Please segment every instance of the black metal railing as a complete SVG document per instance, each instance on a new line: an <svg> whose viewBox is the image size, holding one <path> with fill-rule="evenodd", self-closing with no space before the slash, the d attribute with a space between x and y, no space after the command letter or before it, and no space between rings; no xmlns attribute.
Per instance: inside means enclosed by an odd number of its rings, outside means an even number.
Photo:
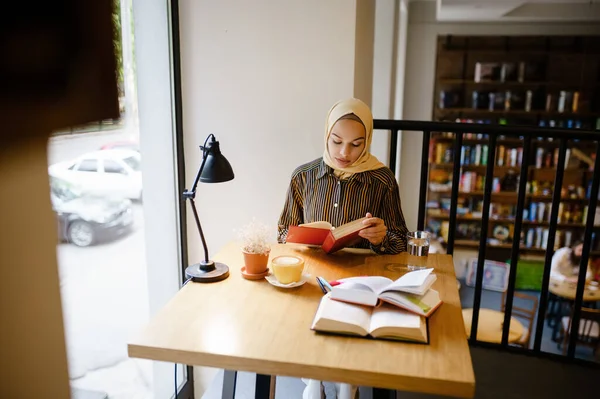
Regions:
<svg viewBox="0 0 600 399"><path fill-rule="evenodd" d="M600 145L600 132L590 130L545 128L437 122L382 120L374 120L374 129L391 131L392 144L390 150L390 168L395 171L398 134L401 131L410 134L423 134L418 217L417 229L421 230L425 229L429 160L429 148L433 133L449 133L453 135L453 149L452 180L448 229L446 245L448 255L454 253L459 191L459 180L462 168L460 155L463 147L463 135L469 133L486 135L488 150L483 195L483 203L473 306L473 314L469 342L474 345L489 346L512 351L530 353L564 359L575 360L575 350L577 343L588 261L590 256L592 233L597 202L600 177L600 157L595 157L588 209L583 241L583 247L572 314L571 332L566 356L555 355L541 351L542 336L548 303L551 261L553 255L567 150L569 141L576 140L594 143L597 155ZM537 138L558 140L558 156L549 225L548 237L545 253L545 259L533 348L519 348L509 345L509 333L515 289L521 234L526 196L526 188L529 167L532 163L532 141ZM523 140L523 151L518 189L513 238L510 257L510 268L504 313L504 319L501 343L496 345L482 342L477 339L477 335L482 292L484 264L488 242L487 237L494 170L496 163L496 149L498 139L504 137Z"/></svg>

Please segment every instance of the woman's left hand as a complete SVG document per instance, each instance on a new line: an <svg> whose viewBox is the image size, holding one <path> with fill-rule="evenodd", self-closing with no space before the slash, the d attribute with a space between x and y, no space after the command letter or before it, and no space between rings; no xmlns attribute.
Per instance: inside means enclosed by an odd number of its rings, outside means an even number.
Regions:
<svg viewBox="0 0 600 399"><path fill-rule="evenodd" d="M366 214L367 219L363 221L363 224L369 226L359 232L360 236L368 240L371 244L376 245L380 245L383 241L387 232L387 228L384 221L381 218L373 217L371 213Z"/></svg>

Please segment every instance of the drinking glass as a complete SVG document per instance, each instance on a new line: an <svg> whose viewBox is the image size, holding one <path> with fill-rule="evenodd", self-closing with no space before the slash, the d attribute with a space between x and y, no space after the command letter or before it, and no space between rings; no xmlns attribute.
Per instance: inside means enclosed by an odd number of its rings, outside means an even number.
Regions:
<svg viewBox="0 0 600 399"><path fill-rule="evenodd" d="M430 244L430 238L429 233L422 231L407 232L407 244L408 260L407 265L409 270L416 270L426 268L427 264L427 260Z"/></svg>

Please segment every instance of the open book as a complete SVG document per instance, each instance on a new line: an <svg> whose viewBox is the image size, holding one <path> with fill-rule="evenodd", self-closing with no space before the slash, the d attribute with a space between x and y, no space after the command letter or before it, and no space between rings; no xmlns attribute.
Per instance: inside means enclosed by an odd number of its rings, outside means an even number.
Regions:
<svg viewBox="0 0 600 399"><path fill-rule="evenodd" d="M340 301L375 307L381 300L428 318L441 304L439 293L430 288L437 278L430 268L407 273L395 281L385 277L379 276L354 277L338 280L342 283L334 287L331 292L331 298Z"/></svg>
<svg viewBox="0 0 600 399"><path fill-rule="evenodd" d="M368 336L379 339L389 339L411 341L423 343L429 343L427 320L422 317L385 304L377 308L355 305L332 300L329 293L322 298L311 327L311 329L317 331L349 335L355 335L363 337Z"/></svg>
<svg viewBox="0 0 600 399"><path fill-rule="evenodd" d="M367 217L363 217L334 228L329 222L321 221L303 224L296 226L289 226L286 242L320 246L327 253L332 253L353 244L359 240L359 231L367 227L363 222Z"/></svg>

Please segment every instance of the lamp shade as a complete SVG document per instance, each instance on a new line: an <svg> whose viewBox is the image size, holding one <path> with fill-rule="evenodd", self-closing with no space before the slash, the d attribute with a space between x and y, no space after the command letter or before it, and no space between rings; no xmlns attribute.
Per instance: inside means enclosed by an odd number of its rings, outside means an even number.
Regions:
<svg viewBox="0 0 600 399"><path fill-rule="evenodd" d="M234 173L228 160L223 155L220 150L219 142L213 139L206 151L206 159L204 167L201 174L200 181L206 183L217 183L229 181L234 178Z"/></svg>

